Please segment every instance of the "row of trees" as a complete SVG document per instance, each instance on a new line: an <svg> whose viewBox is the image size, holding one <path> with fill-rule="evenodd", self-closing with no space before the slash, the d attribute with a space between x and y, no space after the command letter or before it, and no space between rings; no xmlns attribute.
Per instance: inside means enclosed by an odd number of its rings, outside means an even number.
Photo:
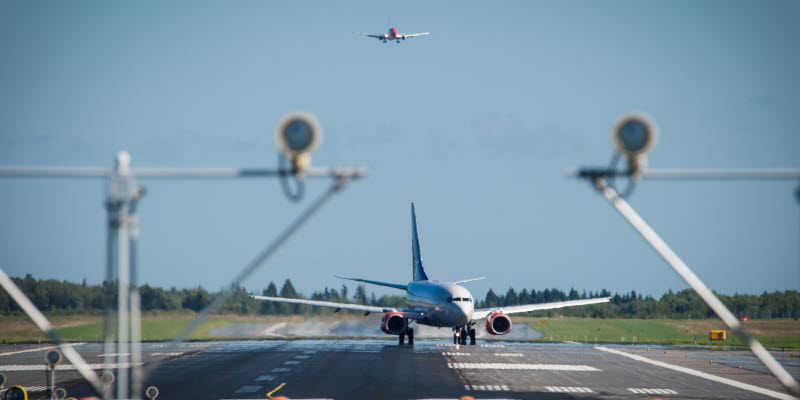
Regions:
<svg viewBox="0 0 800 400"><path fill-rule="evenodd" d="M483 300L476 299L476 308L485 308L601 297L611 297L611 303L542 311L533 314L539 316L552 316L559 315L601 318L709 318L715 316L694 291L688 289L677 292L669 291L658 299L636 293L612 294L607 290L580 292L573 288L566 292L559 289L530 290L509 288L505 294L498 294L490 289ZM53 313L87 313L102 312L107 300L116 306L115 285L105 282L99 285L52 280L39 280L29 274L22 278L11 278L41 311ZM718 296L738 317L763 318L798 318L800 314L800 291L777 291L758 295L739 294ZM212 293L201 287L188 289L166 289L144 285L140 289L142 311L175 311L184 310L199 311L208 305L218 293ZM280 315L303 314L331 314L333 309L254 300L243 287L237 287L218 313ZM368 293L364 285L357 286L351 295L348 286L344 285L339 289L325 287L322 291L314 291L309 298L315 300L389 307L405 307L404 297L399 295L378 297L373 293ZM296 291L288 278L280 289L271 281L260 294L265 296L295 298L307 298ZM21 309L5 291L0 291L0 314L20 313Z"/></svg>

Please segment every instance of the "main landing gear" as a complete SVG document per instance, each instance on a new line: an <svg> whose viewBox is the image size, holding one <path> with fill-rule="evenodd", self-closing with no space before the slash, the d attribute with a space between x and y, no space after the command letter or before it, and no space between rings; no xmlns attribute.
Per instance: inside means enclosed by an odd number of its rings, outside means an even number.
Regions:
<svg viewBox="0 0 800 400"><path fill-rule="evenodd" d="M466 327L460 327L454 328L453 340L454 344L467 345L467 340L469 337L469 345L476 345L476 330L470 325Z"/></svg>
<svg viewBox="0 0 800 400"><path fill-rule="evenodd" d="M407 335L408 338L408 345L413 345L414 343L414 329L410 327L408 327L405 332L399 334L399 345L404 345L404 342Z"/></svg>

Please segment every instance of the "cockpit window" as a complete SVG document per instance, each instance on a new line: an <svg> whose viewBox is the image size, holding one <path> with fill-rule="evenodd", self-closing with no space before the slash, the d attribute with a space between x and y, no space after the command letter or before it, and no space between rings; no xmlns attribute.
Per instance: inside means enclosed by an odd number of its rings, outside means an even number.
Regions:
<svg viewBox="0 0 800 400"><path fill-rule="evenodd" d="M454 299L451 297L449 297L445 300L449 303L453 302Z"/></svg>
<svg viewBox="0 0 800 400"><path fill-rule="evenodd" d="M454 298L453 301L460 301L458 302L462 301L462 298Z"/></svg>

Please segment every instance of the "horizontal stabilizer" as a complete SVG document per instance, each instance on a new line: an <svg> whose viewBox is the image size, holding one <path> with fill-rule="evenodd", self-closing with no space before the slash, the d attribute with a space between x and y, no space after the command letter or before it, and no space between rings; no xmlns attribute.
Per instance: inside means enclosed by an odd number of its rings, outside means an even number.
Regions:
<svg viewBox="0 0 800 400"><path fill-rule="evenodd" d="M345 277L335 276L336 278L355 281L376 285L389 287L402 290L407 290L407 285L395 284L376 281L362 279L356 278L349 278Z"/></svg>

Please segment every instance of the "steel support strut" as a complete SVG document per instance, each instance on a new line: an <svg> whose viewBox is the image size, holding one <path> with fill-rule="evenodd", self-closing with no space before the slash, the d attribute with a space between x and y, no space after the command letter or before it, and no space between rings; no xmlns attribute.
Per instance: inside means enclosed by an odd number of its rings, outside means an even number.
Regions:
<svg viewBox="0 0 800 400"><path fill-rule="evenodd" d="M609 186L603 177L595 177L592 181L594 185L618 211L662 257L696 292L730 329L745 339L751 350L756 356L793 395L800 395L800 385L772 356L755 338L748 333L735 317L716 296L667 244L614 189Z"/></svg>

